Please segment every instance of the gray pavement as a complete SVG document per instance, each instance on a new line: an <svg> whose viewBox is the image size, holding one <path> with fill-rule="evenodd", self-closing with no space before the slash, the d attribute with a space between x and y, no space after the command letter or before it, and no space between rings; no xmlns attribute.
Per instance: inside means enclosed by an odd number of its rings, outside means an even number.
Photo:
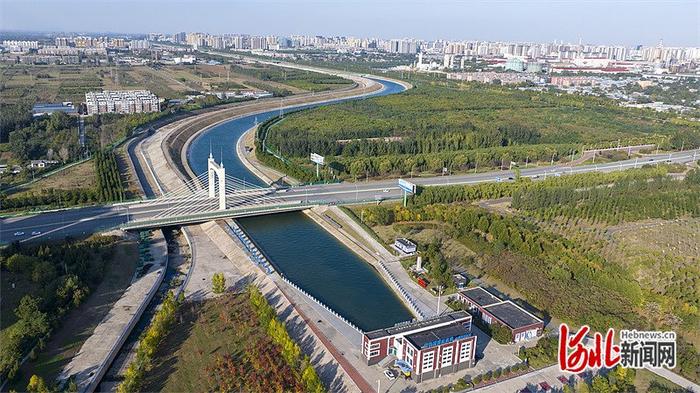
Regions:
<svg viewBox="0 0 700 393"><path fill-rule="evenodd" d="M144 275L133 282L114 305L106 317L100 322L91 335L83 344L78 352L64 368L59 376L59 380L65 380L73 376L80 392L90 392L94 390L131 331L138 321L149 301L156 292L165 274L168 254L166 241L161 231L155 231L150 248L151 255L154 259L152 265Z"/></svg>
<svg viewBox="0 0 700 393"><path fill-rule="evenodd" d="M90 207L40 213L33 215L0 219L0 243L8 243L13 241L44 240L87 234L121 225L128 220L151 218L174 206L172 201L159 203L139 201L132 203L119 205ZM262 195L246 197L248 206L257 206L255 201L266 198L274 197L285 203L301 203L322 204L353 203L402 198L402 193L395 180L374 181L293 187ZM687 163L700 159L699 150L645 156L644 160L632 159L611 163L568 167L559 165L533 168L521 169L521 176L532 178L536 180L548 177L590 172L608 172L629 169L662 162ZM511 171L495 171L482 173L418 178L409 179L417 184L423 186L467 184L506 181L516 175ZM180 182L167 165L161 164L158 168L159 178L168 174L168 180ZM160 144L151 141L146 150L150 153L156 154ZM42 231L37 235L32 235L32 231ZM210 203L206 201L199 201L200 205Z"/></svg>

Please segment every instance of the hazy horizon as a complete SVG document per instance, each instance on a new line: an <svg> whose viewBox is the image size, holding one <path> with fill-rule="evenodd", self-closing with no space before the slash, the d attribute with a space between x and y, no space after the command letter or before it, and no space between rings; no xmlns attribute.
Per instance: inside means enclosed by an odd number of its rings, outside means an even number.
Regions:
<svg viewBox="0 0 700 393"><path fill-rule="evenodd" d="M662 38L665 46L700 46L700 1L675 0L665 1L648 0L586 1L563 0L545 1L498 0L494 1L435 1L409 0L405 1L389 0L382 1L356 0L337 2L326 0L263 0L252 2L212 0L192 1L70 0L58 2L47 0L0 0L0 27L3 31L42 32L92 32L132 34L144 34L154 32L170 33L182 31L199 31L212 34L239 33L245 34L351 36L360 37L465 40L549 42L558 41L618 45L656 45Z"/></svg>

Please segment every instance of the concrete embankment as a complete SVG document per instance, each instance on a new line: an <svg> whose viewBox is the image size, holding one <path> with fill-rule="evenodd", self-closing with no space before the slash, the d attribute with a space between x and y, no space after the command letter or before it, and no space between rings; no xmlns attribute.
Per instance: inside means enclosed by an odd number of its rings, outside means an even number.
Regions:
<svg viewBox="0 0 700 393"><path fill-rule="evenodd" d="M336 359L327 347L330 342L322 339L314 330L309 328L309 320L295 305L290 294L290 288L283 290L277 273L267 274L250 257L236 239L230 235L226 229L227 223L223 221L205 223L199 226L200 233L207 236L226 259L201 259L195 269L206 270L211 274L220 271L233 280L226 279L230 290L236 290L242 288L245 284L252 283L257 286L275 308L279 317L285 324L292 338L301 346L303 351L308 355L319 375L330 391L337 391L356 392L360 391L355 381L348 374L348 364L340 367ZM192 287L188 289L189 294L202 293L208 289ZM200 275L196 274L191 282L196 283L201 282L196 278ZM354 369L350 368L351 374Z"/></svg>
<svg viewBox="0 0 700 393"><path fill-rule="evenodd" d="M368 263L372 265L406 306L417 318L422 319L433 314L429 306L419 299L410 291L405 288L406 283L412 282L409 277L397 277L396 273L389 269L388 264L394 262L400 264L396 258L388 253L384 254L365 239L358 239L346 230L352 220L336 207L318 206L304 212L320 226L331 234ZM331 209L334 209L332 215L343 222L337 222L326 213ZM357 234L364 233L363 228L353 230Z"/></svg>
<svg viewBox="0 0 700 393"><path fill-rule="evenodd" d="M93 392L140 318L150 301L156 293L163 279L168 263L168 255L167 244L162 231L154 231L150 246L150 253L154 260L151 265L144 274L135 280L114 305L108 315L103 319L83 345L77 354L62 371L59 380L65 380L73 376L80 392Z"/></svg>

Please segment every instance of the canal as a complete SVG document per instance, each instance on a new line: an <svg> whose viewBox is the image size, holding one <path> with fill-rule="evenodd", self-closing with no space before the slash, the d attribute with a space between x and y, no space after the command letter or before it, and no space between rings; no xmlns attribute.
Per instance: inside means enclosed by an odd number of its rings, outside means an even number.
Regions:
<svg viewBox="0 0 700 393"><path fill-rule="evenodd" d="M396 323L412 319L412 315L374 268L315 223L302 212L290 213L239 219L240 224L278 270L297 285L366 331L389 326ZM217 159L222 159L226 169L226 173L256 185L265 185L262 181L249 172L236 155L236 143L240 136L257 122L261 122L279 114L278 109L268 112L243 117L226 122L211 128L192 141L187 153L189 163L195 173L204 173L207 167L206 159L211 149ZM403 86L393 82L376 80L384 85L383 89L372 96L394 94L404 90ZM319 105L305 105L294 109L314 107Z"/></svg>

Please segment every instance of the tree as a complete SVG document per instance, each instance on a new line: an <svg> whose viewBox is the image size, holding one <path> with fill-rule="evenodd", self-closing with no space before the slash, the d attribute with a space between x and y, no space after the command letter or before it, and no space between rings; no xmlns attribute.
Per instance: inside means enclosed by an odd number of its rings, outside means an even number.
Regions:
<svg viewBox="0 0 700 393"><path fill-rule="evenodd" d="M591 385L591 391L594 393L610 393L613 391L607 378L603 376L599 375L593 378Z"/></svg>
<svg viewBox="0 0 700 393"><path fill-rule="evenodd" d="M504 326L498 323L494 323L490 325L491 337L499 343L504 344L509 344L512 340L512 336L510 330Z"/></svg>
<svg viewBox="0 0 700 393"><path fill-rule="evenodd" d="M19 305L15 310L15 314L19 320L20 325L26 335L33 337L45 334L49 331L49 323L47 315L39 309L39 300L29 295L25 295L20 301Z"/></svg>
<svg viewBox="0 0 700 393"><path fill-rule="evenodd" d="M49 393L50 391L42 377L36 375L32 375L27 386L27 391L31 393Z"/></svg>
<svg viewBox="0 0 700 393"><path fill-rule="evenodd" d="M223 273L219 272L220 273L215 273L212 277L212 290L215 294L219 294L224 292L226 288L226 281Z"/></svg>

